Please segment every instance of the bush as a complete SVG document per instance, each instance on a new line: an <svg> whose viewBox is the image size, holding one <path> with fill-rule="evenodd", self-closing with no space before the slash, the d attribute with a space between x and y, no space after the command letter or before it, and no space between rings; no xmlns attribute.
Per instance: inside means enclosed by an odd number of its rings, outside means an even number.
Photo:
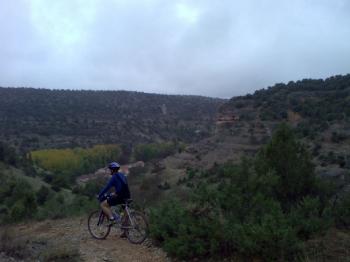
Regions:
<svg viewBox="0 0 350 262"><path fill-rule="evenodd" d="M37 202L39 205L43 205L47 200L50 192L49 188L48 188L45 186L41 186L41 187L36 193L36 198Z"/></svg>
<svg viewBox="0 0 350 262"><path fill-rule="evenodd" d="M0 141L0 162L3 162L10 165L15 166L18 164L19 160L19 158L14 148L12 147L11 147L5 143Z"/></svg>
<svg viewBox="0 0 350 262"><path fill-rule="evenodd" d="M292 226L294 227L298 235L302 239L308 239L314 235L319 233L324 232L332 225L332 218L329 206L323 210L319 199L313 197L307 196L295 207L292 210L290 214Z"/></svg>
<svg viewBox="0 0 350 262"><path fill-rule="evenodd" d="M282 212L276 212L278 213L264 215L259 223L241 223L243 224L235 223L226 227L226 239L231 242L232 248L236 250L245 260L254 257L259 257L266 261L276 261L281 259L285 261L293 260L297 254L301 252L302 248L301 242L297 237L292 227L288 225L288 222Z"/></svg>
<svg viewBox="0 0 350 262"><path fill-rule="evenodd" d="M303 241L315 235L323 233L332 223L329 205L329 200L334 189L325 182L321 182L316 179L311 159L305 147L296 141L293 133L289 127L282 125L276 132L268 145L261 150L255 160L243 159L239 165L226 164L221 166L216 166L207 173L202 173L200 181L193 179L196 175L190 173L193 190L191 200L186 206L177 201L166 202L151 212L150 229L151 236L171 255L181 259L212 257L213 258L239 256L246 260L257 258L267 261L274 261L278 260L289 261L296 260L303 252Z"/></svg>
<svg viewBox="0 0 350 262"><path fill-rule="evenodd" d="M274 173L279 177L279 181L275 188L275 196L282 204L283 210L288 210L306 196L317 191L317 183L314 171L314 166L311 160L311 158L305 146L304 146L296 140L293 131L286 124L282 124L275 133L270 143L260 151L256 158L255 167L256 172L259 176L263 176L270 172Z"/></svg>
<svg viewBox="0 0 350 262"><path fill-rule="evenodd" d="M173 201L167 202L158 209L153 209L150 216L150 228L151 236L157 241L161 243L165 251L171 255L183 259L207 255L208 254L217 254L217 242L214 236L216 231L219 227L218 221L211 217L199 217L189 212L179 204L181 203L173 199Z"/></svg>
<svg viewBox="0 0 350 262"><path fill-rule="evenodd" d="M2 178L2 186L0 192L1 201L0 204L4 204L7 213L2 216L2 222L17 222L24 219L32 218L37 210L37 204L34 190L33 189L30 184L23 179L16 179L12 177L4 176Z"/></svg>
<svg viewBox="0 0 350 262"><path fill-rule="evenodd" d="M135 151L134 153L135 159L144 161L146 162L154 159L163 158L175 153L179 150L183 148L183 145L178 143L173 142L175 143L169 142L171 143L156 143L144 144L140 144L135 147Z"/></svg>
<svg viewBox="0 0 350 262"><path fill-rule="evenodd" d="M167 190L171 188L170 184L166 181L163 183L158 184L158 186L157 187L162 190Z"/></svg>
<svg viewBox="0 0 350 262"><path fill-rule="evenodd" d="M106 183L106 179L104 178L99 178L91 180L90 180L82 187L81 188L79 193L82 195L89 197L91 199L95 199L97 193L104 187Z"/></svg>
<svg viewBox="0 0 350 262"><path fill-rule="evenodd" d="M348 192L348 193L338 199L337 200L335 204L334 213L334 218L338 227L346 227L350 228L350 192Z"/></svg>
<svg viewBox="0 0 350 262"><path fill-rule="evenodd" d="M22 201L17 201L11 209L10 213L10 217L7 219L14 221L14 222L18 221L26 216L26 211L24 205Z"/></svg>
<svg viewBox="0 0 350 262"><path fill-rule="evenodd" d="M37 215L36 213L36 218L40 220L49 218L53 219L57 219L66 217L69 211L69 209L68 205L66 205L64 198L61 194L55 194L45 202L45 204L39 209Z"/></svg>
<svg viewBox="0 0 350 262"><path fill-rule="evenodd" d="M44 204L44 205L39 208L36 215L36 219L41 220L49 218L54 219L58 219L66 217L86 214L87 212L91 211L96 208L96 199L89 199L89 197L80 195L76 195L68 202L62 194L50 194L49 198Z"/></svg>

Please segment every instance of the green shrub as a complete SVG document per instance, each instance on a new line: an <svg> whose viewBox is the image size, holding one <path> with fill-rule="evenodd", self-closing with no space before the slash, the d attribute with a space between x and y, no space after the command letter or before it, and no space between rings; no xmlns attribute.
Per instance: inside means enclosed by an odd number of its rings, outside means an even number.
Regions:
<svg viewBox="0 0 350 262"><path fill-rule="evenodd" d="M335 190L327 183L317 180L314 173L314 168L309 154L304 146L295 140L293 133L289 127L282 125L275 133L270 143L262 149L255 160L243 159L239 165L226 164L221 166L216 165L213 169L200 175L200 180L195 179L195 175L191 174L191 185L193 189L190 201L186 206L178 201L171 201L163 203L159 208L153 209L151 213L150 228L151 237L157 241L170 255L181 259L202 258L215 258L235 256L239 256L246 260L257 258L267 261L293 261L302 255L304 240L326 231L332 223L332 218L329 206L329 200ZM339 212L339 217L347 217L345 210L342 216ZM342 208L346 208L347 202L343 202Z"/></svg>
<svg viewBox="0 0 350 262"><path fill-rule="evenodd" d="M334 211L334 218L338 227L346 227L350 228L350 192L348 192L348 193L342 196L336 201Z"/></svg>
<svg viewBox="0 0 350 262"><path fill-rule="evenodd" d="M0 162L3 162L10 165L15 166L18 164L20 159L16 152L14 148L1 141L0 142Z"/></svg>
<svg viewBox="0 0 350 262"><path fill-rule="evenodd" d="M283 210L288 210L306 196L313 193L317 190L317 184L312 161L310 155L305 146L296 140L293 131L286 124L282 124L277 130L271 140L271 142L262 149L257 156L255 164L255 168L256 172L259 176L263 176L270 172L274 172L279 177L279 181L275 188L275 196L282 204Z"/></svg>
<svg viewBox="0 0 350 262"><path fill-rule="evenodd" d="M219 227L218 221L214 217L198 216L188 211L177 201L173 200L165 203L158 209L153 209L150 216L150 228L151 236L157 241L161 243L165 251L171 255L183 259L195 257L202 257L208 254L216 255L218 251L218 243L215 237L215 233Z"/></svg>
<svg viewBox="0 0 350 262"><path fill-rule="evenodd" d="M135 159L145 161L145 162L149 161L153 159L162 158L164 158L172 154L176 153L179 149L183 147L183 145L176 143L168 142L170 143L156 143L144 144L140 144L135 147L134 155Z"/></svg>
<svg viewBox="0 0 350 262"><path fill-rule="evenodd" d="M97 193L104 187L106 183L106 179L104 178L96 178L98 179L89 180L85 185L80 188L79 194L86 196L87 196L91 199L95 199Z"/></svg>
<svg viewBox="0 0 350 262"><path fill-rule="evenodd" d="M319 198L307 196L295 207L291 211L289 216L290 216L291 223L300 238L307 239L311 237L315 234L318 234L326 231L332 224L332 218L330 208L322 208Z"/></svg>
<svg viewBox="0 0 350 262"><path fill-rule="evenodd" d="M36 193L36 198L37 202L39 205L43 205L47 200L50 192L49 188L48 188L45 186L41 186L41 187Z"/></svg>
<svg viewBox="0 0 350 262"><path fill-rule="evenodd" d="M20 220L24 218L26 214L26 212L25 207L22 201L17 201L13 206L11 209L10 213L10 217L8 219L13 221L15 222Z"/></svg>
<svg viewBox="0 0 350 262"><path fill-rule="evenodd" d="M11 177L3 177L2 185L3 184L1 191L0 189L1 202L6 206L9 211L3 218L3 222L17 222L24 219L32 218L37 210L37 204L35 195L33 190L31 186L25 180L21 179L15 179Z"/></svg>
<svg viewBox="0 0 350 262"><path fill-rule="evenodd" d="M57 219L66 217L68 213L69 209L68 205L65 204L65 202L64 197L60 194L55 194L45 202L43 206L39 209L37 215L36 213L36 218L40 220L49 218L53 219Z"/></svg>
<svg viewBox="0 0 350 262"><path fill-rule="evenodd" d="M281 211L273 214L266 214L261 217L260 222L250 223L240 223L228 224L225 231L225 238L231 245L233 250L236 250L239 255L244 258L247 259L254 257L259 257L266 261L275 261L280 259L285 260L293 260L297 254L301 252L302 247L301 242L297 237L293 228L287 224L289 223Z"/></svg>

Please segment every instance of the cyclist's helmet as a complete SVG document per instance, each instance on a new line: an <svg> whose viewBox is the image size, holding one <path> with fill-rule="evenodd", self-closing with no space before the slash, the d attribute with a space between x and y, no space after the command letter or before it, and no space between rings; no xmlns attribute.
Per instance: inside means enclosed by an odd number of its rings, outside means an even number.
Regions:
<svg viewBox="0 0 350 262"><path fill-rule="evenodd" d="M116 162L111 162L108 166L109 169L114 171L118 171L120 167L120 165Z"/></svg>

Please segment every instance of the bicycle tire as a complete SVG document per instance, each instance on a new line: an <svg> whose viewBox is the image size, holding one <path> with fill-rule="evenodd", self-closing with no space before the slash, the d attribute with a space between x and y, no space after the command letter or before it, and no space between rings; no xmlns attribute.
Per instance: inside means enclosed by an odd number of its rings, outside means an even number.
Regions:
<svg viewBox="0 0 350 262"><path fill-rule="evenodd" d="M129 224L130 228L129 227L125 229L125 231L128 241L134 244L140 244L144 242L148 235L148 223L146 218L144 214L140 212L136 211L132 211L130 212L131 216L132 221L133 219L134 226L130 225Z"/></svg>
<svg viewBox="0 0 350 262"><path fill-rule="evenodd" d="M111 228L112 227L108 226L108 222L109 222L105 215L102 212L102 224L98 225L98 223L100 219L101 214L101 210L97 210L92 212L91 212L88 218L88 230L92 237L96 238L94 239L102 240L106 238L109 235Z"/></svg>

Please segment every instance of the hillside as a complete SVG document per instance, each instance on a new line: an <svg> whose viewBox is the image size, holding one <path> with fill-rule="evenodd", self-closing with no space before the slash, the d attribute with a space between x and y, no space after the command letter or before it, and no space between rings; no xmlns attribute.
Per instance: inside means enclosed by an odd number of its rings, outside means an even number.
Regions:
<svg viewBox="0 0 350 262"><path fill-rule="evenodd" d="M129 160L143 160L146 164L131 170L128 179L133 197L138 208L145 210L149 216L151 237L160 243L167 255L182 259L211 257L215 258L234 257L238 254L238 259L286 260L300 256L311 261L327 260L334 261L348 257L349 221L350 187L350 122L349 118L350 84L350 75L333 77L325 80L305 80L276 85L247 96L235 97L220 106L212 120L214 124L207 129L213 131L200 139L200 135L189 140L191 144L186 146L176 141L145 144L139 144L140 140L133 140L134 146ZM140 246L134 248L113 236L104 243L94 241L86 234L84 220L87 213L97 206L95 195L104 183L102 175L96 174L93 180L80 180L79 186L74 184L74 176L96 157L96 167L105 164L106 145L88 148L53 149L34 151L31 158L16 157L14 150L4 144L0 150L0 161L5 162L2 178L4 186L1 211L4 221L17 220L66 218L77 214L81 220L73 218L22 225L18 227L23 236L36 236L40 238L25 242L34 256L44 254L56 256L55 250L43 252L43 248L54 246L69 239L68 231L75 234L68 244L57 251L59 256L67 254L89 261L101 256L106 261L113 261L114 257L125 254L113 248L116 243L127 250L135 250L120 259L146 261L151 260L162 261L166 260L165 254L156 249ZM42 143L44 135L35 134L38 140L26 148L59 145L58 135L53 132L47 144ZM64 164L56 170L47 167L39 162L50 155ZM28 172L16 170L10 166L25 167L33 163L37 165L33 173L34 178L23 177ZM69 171L69 159L73 160L77 157L77 163L85 164ZM83 145L98 140L99 136L91 135L88 142L81 141ZM336 178L337 184L329 183L320 176ZM18 191L20 183L24 183L27 192ZM117 144L114 158L122 151ZM62 141L70 141L68 132ZM66 177L67 181L61 181L56 179ZM159 118L165 113L164 106ZM263 153L256 154L263 147ZM241 161L242 157L252 158ZM124 132L124 136L134 135ZM41 120L35 123L41 126ZM0 259L6 254L0 253ZM159 141L160 137L152 137ZM49 183L41 182L40 178ZM283 122L289 125L279 125Z"/></svg>
<svg viewBox="0 0 350 262"><path fill-rule="evenodd" d="M293 126L300 140L306 144L312 154L318 176L337 177L344 184L350 183L349 171L350 167L350 75L333 77L323 80L305 80L283 84L279 84L257 91L253 94L233 98L225 103L221 100L198 97L152 95L139 93L121 92L57 91L26 89L0 89L2 91L35 94L57 95L60 102L66 98L67 103L85 94L87 100L98 97L105 97L111 94L120 94L116 99L115 103L119 105L118 98L124 96L129 98L119 102L125 106L124 101L132 101L131 96L136 101L169 100L169 104L175 106L171 110L169 105L166 111L156 110L162 102L142 104L146 108L142 111L136 110L136 104L130 103L130 120L135 119L141 116L153 121L154 125L162 125L167 121L187 123L190 128L193 123L206 124L207 130L213 131L211 136L209 131L204 139L200 134L187 139L193 143L180 152L162 159L154 159L137 175L130 179L135 198L140 201L155 202L166 196L171 196L173 192L183 194L182 187L178 187L179 181L187 176L188 170L192 169L196 170L209 169L218 164L222 164L228 161L238 162L243 156L247 157L254 156L261 146L268 142L276 126L282 122L286 122ZM77 129L71 129L67 127L62 135L55 134L47 136L24 133L24 137L37 137L33 140L29 140L28 146L43 146L45 140L51 142L45 146L56 145L63 146L66 142L79 141L84 144L109 138L108 143L122 138L129 143L137 144L149 133L149 139L160 139L157 133L152 133L152 129L144 129L142 136L138 136L131 132L120 131L121 135L114 136L107 127L100 135L95 129L89 129L92 133L86 137L81 134L69 135ZM81 100L80 105L86 109L77 108L77 114L70 117L86 116L88 124L96 120L90 120L101 114L102 120L108 122L111 115L103 115L104 109L109 105L96 100L96 104L100 106L93 109ZM168 138L182 137L177 134L178 129L163 129ZM39 108L20 117L25 124L28 119L33 119L34 112L39 113ZM43 128L45 121L49 121L42 115L38 115L37 128ZM216 114L213 109L202 109L209 103L213 104L219 109ZM175 103L182 101L182 105L193 100L193 105L187 104L187 109L183 106L176 107ZM56 106L48 103L54 99L42 99L47 105L48 110ZM205 120L198 115L203 111L212 117ZM53 129L66 127L56 127L57 116L53 115ZM124 119L122 123L128 125L133 122ZM104 127L113 126L115 122L111 122ZM77 125L83 126L84 122L77 121ZM193 114L184 112L192 108ZM24 97L20 104L26 104ZM73 105L65 111L73 110ZM27 139L22 143L26 146ZM199 110L193 110L196 105ZM170 113L176 111L178 115ZM141 122L146 125L147 121ZM183 120L178 120L182 116Z"/></svg>
<svg viewBox="0 0 350 262"><path fill-rule="evenodd" d="M128 145L143 142L178 140L186 142L194 142L208 136L212 133L217 108L226 100L195 96L184 96L149 94L145 93L122 91L79 91L24 88L0 88L0 140L5 140L25 151L41 148L61 148L79 146L85 147L97 144L115 143Z"/></svg>
<svg viewBox="0 0 350 262"><path fill-rule="evenodd" d="M350 75L344 76L337 76L322 80L313 80L309 79L285 84L277 84L272 87L257 91L252 95L241 97L233 98L219 109L220 114L217 122L218 132L223 133L230 137L235 136L240 136L245 143L262 145L271 134L277 124L281 122L287 122L295 129L300 139L308 144L314 158L315 163L320 167L335 168L350 170ZM233 119L228 121L221 121L229 118Z"/></svg>
<svg viewBox="0 0 350 262"><path fill-rule="evenodd" d="M299 139L307 145L316 166L316 173L321 176L334 177L343 185L350 184L350 75L333 77L323 80L313 80L309 79L285 84L278 84L245 96L234 97L220 107L217 116L214 135L191 145L185 151L162 160L158 165L163 167L156 172L156 176L160 184L169 183L171 188L177 188L178 181L185 178L189 169L201 170L211 168L229 161L237 162L243 157L253 157L263 145L267 143L275 129L282 122L286 122L293 127Z"/></svg>
<svg viewBox="0 0 350 262"><path fill-rule="evenodd" d="M131 176L130 180L134 196L138 202L153 203L167 197L171 198L173 194L184 195L190 190L181 181L188 179L188 170L197 170L210 169L215 166L230 161L237 163L243 157L253 157L263 145L269 141L276 127L282 122L286 122L294 128L299 140L306 144L316 166L316 172L319 176L334 177L343 185L350 184L350 75L332 77L325 80L305 80L272 86L249 95L232 98L220 107L216 116L213 135L187 146L182 152L171 155L154 163L147 163L143 173Z"/></svg>

